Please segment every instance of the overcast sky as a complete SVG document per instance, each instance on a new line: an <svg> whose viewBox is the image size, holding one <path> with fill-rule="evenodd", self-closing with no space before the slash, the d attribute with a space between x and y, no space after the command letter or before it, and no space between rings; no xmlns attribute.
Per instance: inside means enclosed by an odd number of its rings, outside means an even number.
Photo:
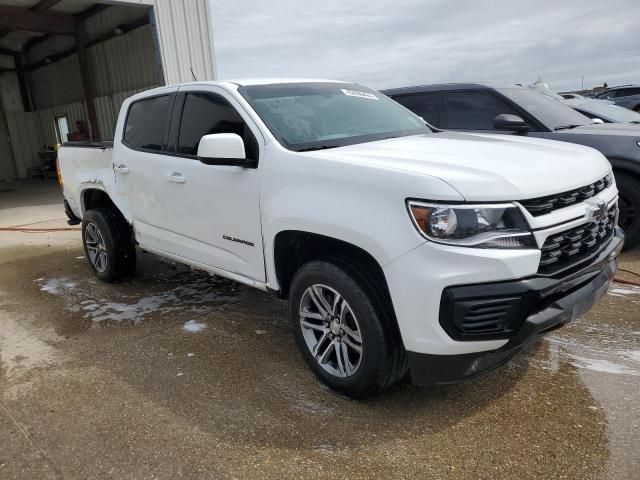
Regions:
<svg viewBox="0 0 640 480"><path fill-rule="evenodd" d="M377 88L441 82L484 81L498 84L533 83L539 75L556 91L580 88L582 74L586 88L603 84L640 83L640 0L601 0L367 0L211 0L218 73L220 79L263 76L293 76L327 78L355 81Z"/></svg>

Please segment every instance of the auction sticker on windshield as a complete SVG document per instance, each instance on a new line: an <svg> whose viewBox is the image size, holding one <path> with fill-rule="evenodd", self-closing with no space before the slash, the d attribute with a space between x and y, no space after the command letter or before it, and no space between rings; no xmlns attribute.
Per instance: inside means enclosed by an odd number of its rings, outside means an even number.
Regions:
<svg viewBox="0 0 640 480"><path fill-rule="evenodd" d="M366 92L359 91L355 90L345 89L341 89L342 92L346 95L355 97L371 99L375 100L379 100L379 98L373 94Z"/></svg>

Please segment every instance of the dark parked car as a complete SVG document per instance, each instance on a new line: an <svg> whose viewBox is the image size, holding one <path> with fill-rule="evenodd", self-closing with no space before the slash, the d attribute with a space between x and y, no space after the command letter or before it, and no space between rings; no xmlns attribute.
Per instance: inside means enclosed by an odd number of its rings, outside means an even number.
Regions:
<svg viewBox="0 0 640 480"><path fill-rule="evenodd" d="M640 244L640 125L618 123L596 124L589 118L577 112L567 105L531 88L517 87L493 87L477 84L443 84L401 88L382 91L387 95L422 117L427 123L441 129L524 135L581 144L595 148L605 155L612 164L620 194L620 226L626 231L626 248Z"/></svg>
<svg viewBox="0 0 640 480"><path fill-rule="evenodd" d="M594 98L602 100L611 100L617 105L636 111L640 111L640 85L626 85L624 86L612 87L598 94Z"/></svg>

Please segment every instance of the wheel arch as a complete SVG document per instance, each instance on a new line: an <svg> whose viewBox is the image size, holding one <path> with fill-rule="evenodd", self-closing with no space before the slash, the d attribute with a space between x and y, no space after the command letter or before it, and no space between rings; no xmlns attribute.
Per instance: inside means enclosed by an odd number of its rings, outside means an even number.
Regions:
<svg viewBox="0 0 640 480"><path fill-rule="evenodd" d="M640 178L640 162L634 160L618 157L607 157L611 164L615 175L616 172L631 174Z"/></svg>
<svg viewBox="0 0 640 480"><path fill-rule="evenodd" d="M89 209L101 206L113 208L122 215L122 213L110 196L103 188L93 187L89 187L84 189L83 189L80 195L80 209L83 216Z"/></svg>
<svg viewBox="0 0 640 480"><path fill-rule="evenodd" d="M340 239L316 233L300 230L284 230L277 233L273 242L273 254L275 274L279 287L279 296L286 298L289 292L289 288L294 275L303 264L316 259L332 256L344 258L356 265L366 269L369 274L374 275L380 286L384 289L389 300L391 299L387 282L382 267L372 254L357 245Z"/></svg>

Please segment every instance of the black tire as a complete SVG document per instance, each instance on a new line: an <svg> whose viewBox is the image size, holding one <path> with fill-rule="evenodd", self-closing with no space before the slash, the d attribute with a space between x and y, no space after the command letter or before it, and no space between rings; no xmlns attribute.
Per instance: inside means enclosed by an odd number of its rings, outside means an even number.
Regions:
<svg viewBox="0 0 640 480"><path fill-rule="evenodd" d="M616 172L615 175L617 185L619 192L619 201L620 211L619 224L625 233L624 250L637 246L640 242L640 181L637 177L630 174L620 172Z"/></svg>
<svg viewBox="0 0 640 480"><path fill-rule="evenodd" d="M111 283L125 279L133 274L136 266L136 259L135 246L132 240L131 229L127 222L118 211L111 207L99 207L88 211L84 214L82 226L82 235L85 254L97 278L103 281ZM91 245L91 238L95 231L99 232L100 242L100 251L106 259L105 264L94 262L95 252Z"/></svg>
<svg viewBox="0 0 640 480"><path fill-rule="evenodd" d="M298 270L292 281L289 298L289 315L293 326L296 343L306 363L319 380L330 388L350 398L361 399L383 390L397 382L407 371L406 354L391 307L380 293L380 287L366 269L357 268L349 261L336 257L332 257L307 263ZM318 361L311 351L303 332L300 312L304 295L312 285L323 285L338 292L346 302L357 320L362 341L362 352L357 369L349 375L340 377L327 371Z"/></svg>

